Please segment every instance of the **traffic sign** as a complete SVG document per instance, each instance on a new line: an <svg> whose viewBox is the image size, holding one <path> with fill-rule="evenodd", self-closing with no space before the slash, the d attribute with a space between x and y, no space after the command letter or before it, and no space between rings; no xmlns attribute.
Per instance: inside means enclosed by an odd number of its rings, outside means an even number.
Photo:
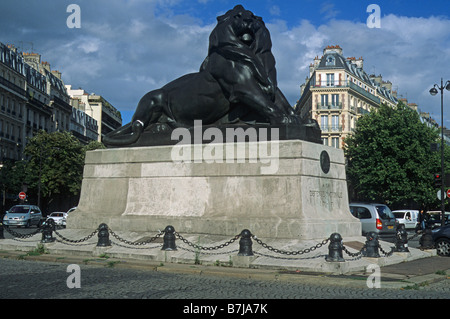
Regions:
<svg viewBox="0 0 450 319"><path fill-rule="evenodd" d="M23 200L26 199L26 193L24 192L20 192L19 195L19 199Z"/></svg>
<svg viewBox="0 0 450 319"><path fill-rule="evenodd" d="M446 193L447 193L447 197L450 198L450 189L448 189Z"/></svg>
<svg viewBox="0 0 450 319"><path fill-rule="evenodd" d="M438 190L437 193L437 197L440 201L441 199L441 190ZM447 192L444 192L444 200L447 196Z"/></svg>

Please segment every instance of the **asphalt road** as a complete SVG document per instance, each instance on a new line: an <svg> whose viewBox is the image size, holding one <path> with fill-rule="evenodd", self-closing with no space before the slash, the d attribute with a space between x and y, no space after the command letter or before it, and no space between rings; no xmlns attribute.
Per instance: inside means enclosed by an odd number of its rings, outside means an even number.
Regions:
<svg viewBox="0 0 450 319"><path fill-rule="evenodd" d="M162 307L165 314L172 318L178 315L185 317L189 314L228 318L253 316L259 311L257 318L280 318L280 312L291 314L300 307L312 307L323 312L359 311L357 304L350 303L357 300L366 304L375 299L385 299L383 306L399 306L399 301L422 300L432 301L439 308L443 299L450 299L450 278L447 272L446 279L415 286L407 284L401 288L377 288L369 288L364 276L344 279L317 275L300 275L284 276L283 280L269 276L254 276L250 278L244 274L237 276L219 274L222 270L218 267L217 275L199 272L180 271L168 265L161 265L155 268L142 268L121 267L105 260L95 265L82 259L71 261L53 262L25 260L17 256L0 258L0 299L9 299L2 304L23 310L28 308L23 306L22 299L31 299L40 300L68 300L64 305L75 310L72 301L77 300L104 300L109 301L106 308L110 310L116 306L121 308L129 305L122 302L132 302L135 307L136 300L140 300L139 305L150 311L155 311L156 307ZM331 307L322 307L315 303L310 300L338 300L350 302L335 304ZM435 257L440 263L436 269L448 269L449 259L442 257ZM394 274L400 268L388 266L381 271L388 271ZM35 227L28 229L14 229L22 233L35 232ZM409 242L410 247L418 246L418 236ZM416 308L401 308L402 314ZM193 265L178 266L188 269ZM423 269L424 274L430 273L427 269ZM106 311L105 307L100 307L100 311ZM405 267L413 264L405 262ZM11 236L5 231L5 237ZM30 307L34 312L36 307ZM76 309L82 313L83 309Z"/></svg>
<svg viewBox="0 0 450 319"><path fill-rule="evenodd" d="M275 299L368 299L372 298L407 299L425 299L450 298L450 280L444 280L411 289L391 289L360 287L355 287L336 285L324 278L318 278L310 277L303 279L277 281L272 279L262 280L216 275L218 276L157 271L153 269L129 269L106 264L102 265L76 264L74 269L67 263L34 261L8 258L1 258L0 263L0 284L1 298L10 299L26 299L30 298L47 299L90 299L94 298L107 299L186 299L191 300L214 299L254 300Z"/></svg>

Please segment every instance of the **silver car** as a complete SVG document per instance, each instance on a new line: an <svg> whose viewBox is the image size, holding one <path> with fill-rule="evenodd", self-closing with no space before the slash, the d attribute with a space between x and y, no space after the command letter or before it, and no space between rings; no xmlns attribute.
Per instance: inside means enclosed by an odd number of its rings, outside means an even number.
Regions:
<svg viewBox="0 0 450 319"><path fill-rule="evenodd" d="M22 226L29 227L32 225L40 226L42 217L42 213L38 206L32 205L16 205L11 208L4 216L3 220L3 224L7 226Z"/></svg>
<svg viewBox="0 0 450 319"><path fill-rule="evenodd" d="M350 203L350 211L352 215L360 219L362 227L362 235L365 235L370 232L374 232L378 234L380 239L391 240L395 239L398 222L397 222L395 217L389 207L383 204L369 203Z"/></svg>
<svg viewBox="0 0 450 319"><path fill-rule="evenodd" d="M66 223L67 215L69 215L65 212L52 212L47 218L47 220L52 218L56 226L59 226L66 227Z"/></svg>

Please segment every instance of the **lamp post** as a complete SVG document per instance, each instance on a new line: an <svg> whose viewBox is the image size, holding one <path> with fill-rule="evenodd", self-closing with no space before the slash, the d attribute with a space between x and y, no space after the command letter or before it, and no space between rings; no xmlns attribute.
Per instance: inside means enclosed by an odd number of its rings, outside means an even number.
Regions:
<svg viewBox="0 0 450 319"><path fill-rule="evenodd" d="M445 226L445 203L444 199L445 183L444 160L444 135L443 126L444 128L443 121L443 96L444 88L450 92L450 81L447 81L444 86L442 77L441 79L441 86L434 84L433 88L430 89L429 93L433 96L438 95L438 88L441 92L441 226Z"/></svg>

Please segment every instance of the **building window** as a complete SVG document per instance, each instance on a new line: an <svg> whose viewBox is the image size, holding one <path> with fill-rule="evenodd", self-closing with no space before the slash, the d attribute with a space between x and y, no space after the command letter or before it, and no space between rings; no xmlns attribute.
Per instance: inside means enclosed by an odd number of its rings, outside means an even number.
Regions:
<svg viewBox="0 0 450 319"><path fill-rule="evenodd" d="M326 66L334 66L335 64L335 58L332 56L328 56L326 60Z"/></svg>
<svg viewBox="0 0 450 319"><path fill-rule="evenodd" d="M339 138L337 137L333 137L332 140L332 147L339 148Z"/></svg>
<svg viewBox="0 0 450 319"><path fill-rule="evenodd" d="M337 115L333 115L332 117L331 128L333 132L338 132L339 130L339 116Z"/></svg>
<svg viewBox="0 0 450 319"><path fill-rule="evenodd" d="M323 145L328 146L328 138L322 138L322 141Z"/></svg>
<svg viewBox="0 0 450 319"><path fill-rule="evenodd" d="M338 107L339 105L339 95L337 94L332 94L331 97L331 105L334 107Z"/></svg>
<svg viewBox="0 0 450 319"><path fill-rule="evenodd" d="M322 115L321 118L321 129L325 131L328 130L328 116L326 115Z"/></svg>
<svg viewBox="0 0 450 319"><path fill-rule="evenodd" d="M321 106L324 107L328 107L328 94L322 94L321 97Z"/></svg>
<svg viewBox="0 0 450 319"><path fill-rule="evenodd" d="M327 80L326 84L328 87L332 87L335 86L334 79L334 73L327 73L326 76L326 82Z"/></svg>

